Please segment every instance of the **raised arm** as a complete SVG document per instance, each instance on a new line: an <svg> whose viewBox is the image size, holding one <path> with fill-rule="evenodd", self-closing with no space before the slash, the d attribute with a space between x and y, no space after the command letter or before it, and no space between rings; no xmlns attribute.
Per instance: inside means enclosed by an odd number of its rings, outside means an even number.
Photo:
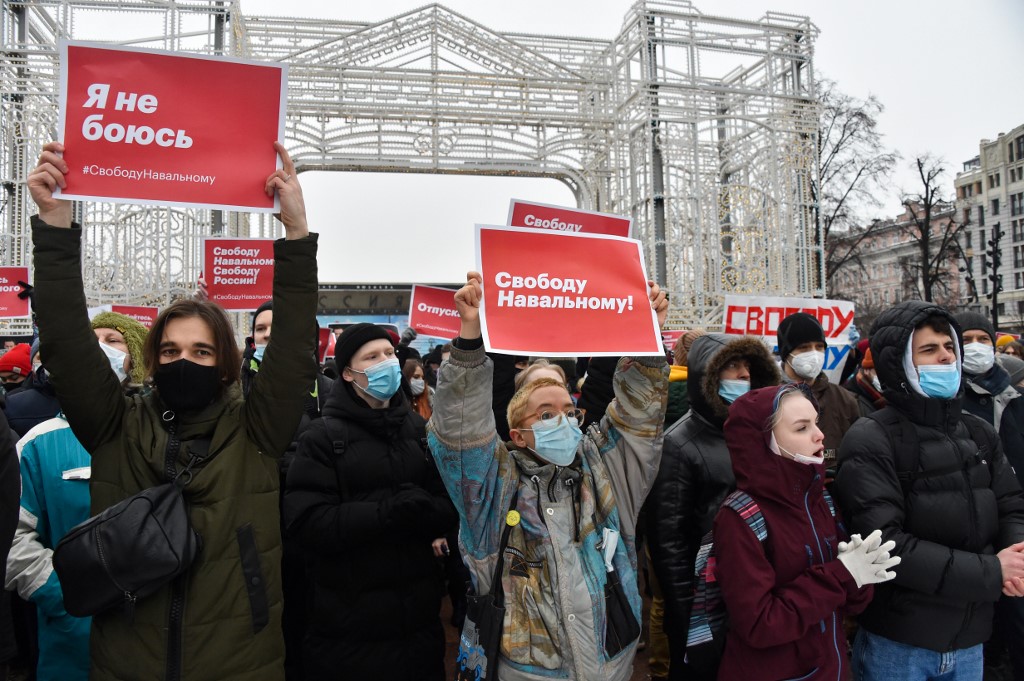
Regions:
<svg viewBox="0 0 1024 681"><path fill-rule="evenodd" d="M276 216L284 225L286 236L274 243L275 263L273 289L274 311L273 342L268 345L260 371L245 402L246 427L251 439L260 445L267 454L278 457L288 448L301 418L305 395L311 391L316 381L316 355L317 333L316 311L318 282L316 257L317 249L317 235L308 233L302 189L295 174L295 166L281 143L275 143L275 148L281 156L283 168L269 175L265 188L269 196L278 191L282 211Z"/></svg>
<svg viewBox="0 0 1024 681"><path fill-rule="evenodd" d="M119 429L125 406L122 388L100 348L89 323L81 267L81 228L72 224L71 202L53 197L55 188L66 186L65 175L70 169L59 155L64 147L56 141L45 145L37 166L29 175L28 187L40 213L32 218L35 294L34 299L40 338L40 353L46 357L47 369L64 413L77 438L88 451L94 452L99 445L113 438Z"/></svg>
<svg viewBox="0 0 1024 681"><path fill-rule="evenodd" d="M600 428L607 436L607 441L601 448L611 479L624 529L628 535L635 535L635 520L657 474L661 457L665 413L667 405L669 368L664 354L650 357L624 357L620 359L613 377L613 388L615 396L602 419ZM649 282L651 307L657 314L659 325L663 325L667 314L668 305L665 293L653 282Z"/></svg>
<svg viewBox="0 0 1024 681"><path fill-rule="evenodd" d="M496 434L494 414L491 407L492 393L492 365L483 348L479 315L482 293L480 274L470 271L466 284L454 295L461 322L460 336L453 342L450 358L440 367L431 420L428 424L428 441L442 480L459 514L461 522L460 541L474 557L481 558L495 551L500 538L500 531L512 491L514 463Z"/></svg>

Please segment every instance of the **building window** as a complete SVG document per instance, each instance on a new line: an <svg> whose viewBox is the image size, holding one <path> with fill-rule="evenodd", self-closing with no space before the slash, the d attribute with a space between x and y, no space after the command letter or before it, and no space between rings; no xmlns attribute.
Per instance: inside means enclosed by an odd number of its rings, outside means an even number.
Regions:
<svg viewBox="0 0 1024 681"><path fill-rule="evenodd" d="M1000 173L996 173L987 177L988 181L988 188L991 189L1000 187Z"/></svg>
<svg viewBox="0 0 1024 681"><path fill-rule="evenodd" d="M1016 144L1016 158L1019 160L1024 159L1024 135L1020 136L1015 139Z"/></svg>
<svg viewBox="0 0 1024 681"><path fill-rule="evenodd" d="M982 278L982 294L987 295L989 292L989 281L987 277Z"/></svg>
<svg viewBox="0 0 1024 681"><path fill-rule="evenodd" d="M991 213L994 217L999 214L999 198L995 198L991 200Z"/></svg>
<svg viewBox="0 0 1024 681"><path fill-rule="evenodd" d="M1011 194L1011 216L1018 216L1024 214L1024 191L1016 194Z"/></svg>
<svg viewBox="0 0 1024 681"><path fill-rule="evenodd" d="M1018 272L1014 274L1015 289L1021 289L1022 287L1021 278L1021 274L1022 273Z"/></svg>
<svg viewBox="0 0 1024 681"><path fill-rule="evenodd" d="M984 207L980 205L977 208L977 223L980 227L985 225L985 216ZM984 240L984 230L982 230L981 235L981 242L985 241Z"/></svg>
<svg viewBox="0 0 1024 681"><path fill-rule="evenodd" d="M971 233L969 230L965 230L966 240L966 248L968 249L972 248L972 240Z"/></svg>

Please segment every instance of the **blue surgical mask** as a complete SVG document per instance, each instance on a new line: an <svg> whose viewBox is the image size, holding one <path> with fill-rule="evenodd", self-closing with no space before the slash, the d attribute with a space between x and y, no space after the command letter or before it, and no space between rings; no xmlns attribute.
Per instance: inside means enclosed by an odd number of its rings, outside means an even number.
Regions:
<svg viewBox="0 0 1024 681"><path fill-rule="evenodd" d="M721 379L718 394L726 403L730 404L750 390L750 381L737 379Z"/></svg>
<svg viewBox="0 0 1024 681"><path fill-rule="evenodd" d="M99 345L104 354L107 358L113 371L117 374L118 381L122 382L127 378L127 374L124 369L124 364L127 353L101 342L100 341Z"/></svg>
<svg viewBox="0 0 1024 681"><path fill-rule="evenodd" d="M567 466L574 460L577 447L582 437L582 433L575 418L570 418L563 415L547 421L537 421L532 428L535 440L533 451L539 458L559 466Z"/></svg>
<svg viewBox="0 0 1024 681"><path fill-rule="evenodd" d="M351 369L354 373L363 373L367 378L368 384L365 389L355 383L356 387L378 400L385 401L390 399L395 393L400 385L401 369L397 357L390 357L362 371Z"/></svg>
<svg viewBox="0 0 1024 681"><path fill-rule="evenodd" d="M255 344L255 349L253 354L253 358L258 362L262 362L267 345L268 344Z"/></svg>
<svg viewBox="0 0 1024 681"><path fill-rule="evenodd" d="M916 367L918 372L919 382L922 390L928 397L944 399L949 399L955 396L959 389L961 381L960 372L956 364L947 364L943 365L925 365Z"/></svg>

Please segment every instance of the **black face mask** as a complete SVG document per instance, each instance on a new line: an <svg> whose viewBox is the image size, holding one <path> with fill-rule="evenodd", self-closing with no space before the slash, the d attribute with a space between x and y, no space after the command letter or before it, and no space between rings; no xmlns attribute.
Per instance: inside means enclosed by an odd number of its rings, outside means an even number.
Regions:
<svg viewBox="0 0 1024 681"><path fill-rule="evenodd" d="M185 359L181 359L176 361L159 365L154 375L155 384L160 398L167 407L176 412L197 411L205 407L218 397L222 388L218 367L201 365Z"/></svg>
<svg viewBox="0 0 1024 681"><path fill-rule="evenodd" d="M20 382L4 382L1 384L5 392L9 393L15 389L20 388L23 382L19 381Z"/></svg>

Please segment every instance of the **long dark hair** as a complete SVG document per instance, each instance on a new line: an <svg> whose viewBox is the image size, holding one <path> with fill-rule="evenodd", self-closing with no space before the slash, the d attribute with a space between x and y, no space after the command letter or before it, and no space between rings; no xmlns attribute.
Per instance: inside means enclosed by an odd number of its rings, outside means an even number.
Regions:
<svg viewBox="0 0 1024 681"><path fill-rule="evenodd" d="M152 377L159 363L159 353L164 331L168 323L175 319L196 317L202 320L212 332L216 349L216 365L219 370L222 383L227 386L239 381L241 358L228 317L220 306L212 302L183 299L174 302L160 313L148 334L144 348L144 358L147 376Z"/></svg>

